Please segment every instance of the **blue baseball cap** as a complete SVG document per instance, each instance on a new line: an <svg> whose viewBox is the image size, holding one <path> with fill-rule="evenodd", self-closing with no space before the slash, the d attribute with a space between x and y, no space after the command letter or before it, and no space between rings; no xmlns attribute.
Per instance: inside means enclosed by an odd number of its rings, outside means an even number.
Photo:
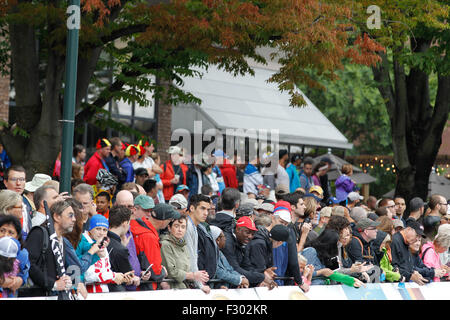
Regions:
<svg viewBox="0 0 450 320"><path fill-rule="evenodd" d="M190 190L189 187L183 184L181 185L180 185L176 188L176 192L175 193L185 190L189 190L188 191Z"/></svg>
<svg viewBox="0 0 450 320"><path fill-rule="evenodd" d="M92 216L90 220L89 229L89 231L97 227L104 227L108 229L109 227L109 223L107 218L106 218L101 214L97 214L93 216Z"/></svg>
<svg viewBox="0 0 450 320"><path fill-rule="evenodd" d="M328 204L338 204L341 202L335 197L330 197L328 201Z"/></svg>

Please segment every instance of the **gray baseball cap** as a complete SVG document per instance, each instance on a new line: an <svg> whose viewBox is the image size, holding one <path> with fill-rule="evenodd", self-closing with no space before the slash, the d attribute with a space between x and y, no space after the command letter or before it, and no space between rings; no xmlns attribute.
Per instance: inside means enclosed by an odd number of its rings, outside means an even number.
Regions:
<svg viewBox="0 0 450 320"><path fill-rule="evenodd" d="M371 227L376 227L381 223L378 221L374 221L368 218L361 218L356 224L356 228L359 230L364 230Z"/></svg>

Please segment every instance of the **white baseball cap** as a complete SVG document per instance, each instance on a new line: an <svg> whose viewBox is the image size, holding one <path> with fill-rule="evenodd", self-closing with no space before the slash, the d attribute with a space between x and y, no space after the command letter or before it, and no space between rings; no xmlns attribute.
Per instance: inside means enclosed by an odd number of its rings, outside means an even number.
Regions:
<svg viewBox="0 0 450 320"><path fill-rule="evenodd" d="M274 214L275 216L279 216L280 218L286 222L290 223L291 221L291 215L289 211L287 210L277 210Z"/></svg>

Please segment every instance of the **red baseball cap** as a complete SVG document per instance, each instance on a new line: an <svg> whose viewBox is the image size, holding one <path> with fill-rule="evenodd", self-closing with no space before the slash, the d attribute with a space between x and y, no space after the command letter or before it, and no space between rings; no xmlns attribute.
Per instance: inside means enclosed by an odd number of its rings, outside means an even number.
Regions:
<svg viewBox="0 0 450 320"><path fill-rule="evenodd" d="M257 229L252 219L247 216L242 216L244 217L239 218L236 224L236 227L246 227L251 230L256 231L257 231Z"/></svg>

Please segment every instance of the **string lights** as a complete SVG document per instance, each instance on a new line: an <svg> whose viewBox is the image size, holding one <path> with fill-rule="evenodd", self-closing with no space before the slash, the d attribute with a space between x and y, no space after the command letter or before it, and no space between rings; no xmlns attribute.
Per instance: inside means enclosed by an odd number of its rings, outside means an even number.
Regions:
<svg viewBox="0 0 450 320"><path fill-rule="evenodd" d="M364 173L368 173L370 169L371 170L382 168L387 173L397 174L397 169L393 161L393 156L379 156L362 155L358 156L350 156L346 157L349 161L354 163L355 165L359 164L359 166ZM439 176L443 176L450 179L450 157L444 157L441 159L436 159L436 165L431 168Z"/></svg>

